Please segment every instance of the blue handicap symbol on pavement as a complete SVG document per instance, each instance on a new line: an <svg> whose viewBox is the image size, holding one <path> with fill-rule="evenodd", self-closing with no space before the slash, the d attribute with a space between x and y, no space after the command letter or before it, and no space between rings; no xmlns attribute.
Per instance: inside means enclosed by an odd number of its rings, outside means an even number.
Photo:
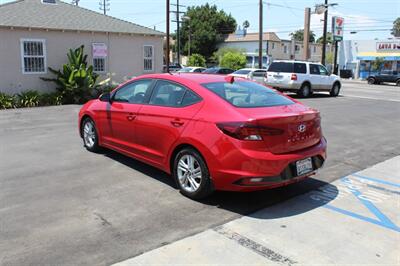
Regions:
<svg viewBox="0 0 400 266"><path fill-rule="evenodd" d="M334 206L329 204L323 206L323 207L354 218L358 219L380 226L396 231L396 232L400 232L400 228L395 224L385 215L371 202L361 197L362 193L358 190L354 188L351 188L350 191L377 219L375 219L368 217L340 208ZM356 177L379 183L396 187L400 187L400 185L387 181L365 176L358 174L353 174L350 176L356 176ZM341 182L347 183L351 182L349 176L341 178Z"/></svg>

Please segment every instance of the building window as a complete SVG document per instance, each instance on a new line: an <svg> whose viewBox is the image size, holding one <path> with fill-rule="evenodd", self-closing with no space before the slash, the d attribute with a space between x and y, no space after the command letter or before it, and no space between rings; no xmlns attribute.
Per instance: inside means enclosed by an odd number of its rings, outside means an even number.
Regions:
<svg viewBox="0 0 400 266"><path fill-rule="evenodd" d="M286 55L287 51L287 47L288 46L284 45L284 52Z"/></svg>
<svg viewBox="0 0 400 266"><path fill-rule="evenodd" d="M316 51L316 46L313 46L313 52L315 55Z"/></svg>
<svg viewBox="0 0 400 266"><path fill-rule="evenodd" d="M300 49L300 46L296 44L295 47L295 53L299 53Z"/></svg>
<svg viewBox="0 0 400 266"><path fill-rule="evenodd" d="M104 57L95 57L97 58L93 58L93 71L96 72L106 72L106 58Z"/></svg>
<svg viewBox="0 0 400 266"><path fill-rule="evenodd" d="M272 43L272 49L276 48L275 47L275 43Z"/></svg>
<svg viewBox="0 0 400 266"><path fill-rule="evenodd" d="M45 40L39 39L21 39L21 49L22 71L25 74L41 74L46 73L46 51Z"/></svg>
<svg viewBox="0 0 400 266"><path fill-rule="evenodd" d="M154 69L153 65L154 65L153 49L154 49L152 45L144 45L144 71L153 71Z"/></svg>

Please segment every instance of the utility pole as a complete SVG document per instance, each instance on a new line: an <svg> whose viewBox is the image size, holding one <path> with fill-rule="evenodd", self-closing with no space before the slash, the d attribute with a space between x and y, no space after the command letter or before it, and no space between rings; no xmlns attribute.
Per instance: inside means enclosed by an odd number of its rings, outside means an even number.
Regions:
<svg viewBox="0 0 400 266"><path fill-rule="evenodd" d="M326 50L326 46L327 30L328 11L328 0L325 0L325 7L324 18L323 35L323 42L322 51L321 64L325 65Z"/></svg>
<svg viewBox="0 0 400 266"><path fill-rule="evenodd" d="M170 37L170 0L166 0L166 53L165 57L166 63L166 72L169 73L169 62L170 58L169 57L170 49L169 45Z"/></svg>
<svg viewBox="0 0 400 266"><path fill-rule="evenodd" d="M177 48L177 63L180 64L180 27L180 23L182 22L180 19L180 14L186 13L184 12L180 12L179 9L181 7L186 7L184 6L179 4L179 0L176 0L176 4L172 4L170 5L176 6L176 11L171 11L172 13L176 13L176 20L174 20L172 21L177 23L177 34L176 38Z"/></svg>
<svg viewBox="0 0 400 266"><path fill-rule="evenodd" d="M334 46L335 50L334 57L333 74L337 75L338 73L337 68L337 64L338 48L338 41L336 40L334 40Z"/></svg>
<svg viewBox="0 0 400 266"><path fill-rule="evenodd" d="M106 12L110 10L110 5L109 0L104 0L101 2L99 2L100 7L98 8L101 10L102 10L104 15L105 15L108 13Z"/></svg>
<svg viewBox="0 0 400 266"><path fill-rule="evenodd" d="M310 27L310 21L311 9L309 8L305 8L305 16L304 25L304 29L303 34L304 32L303 41L303 45L304 49L303 54L303 58L306 62L308 60L310 56L309 51L309 45Z"/></svg>
<svg viewBox="0 0 400 266"><path fill-rule="evenodd" d="M261 0L259 0L259 47L258 64L260 69L262 69L262 65L263 59L262 61L263 52L262 54L263 48L262 50L263 46L263 1Z"/></svg>

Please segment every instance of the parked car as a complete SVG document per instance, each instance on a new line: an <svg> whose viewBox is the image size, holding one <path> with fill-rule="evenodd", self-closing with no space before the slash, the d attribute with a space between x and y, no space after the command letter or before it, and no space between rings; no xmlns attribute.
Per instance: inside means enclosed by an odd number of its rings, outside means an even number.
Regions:
<svg viewBox="0 0 400 266"><path fill-rule="evenodd" d="M295 92L302 97L308 97L315 91L325 91L329 92L331 96L339 96L341 85L340 77L330 73L322 64L309 62L288 60L280 60L278 61L274 61L269 67L265 77L265 83L281 91L288 91Z"/></svg>
<svg viewBox="0 0 400 266"><path fill-rule="evenodd" d="M200 73L205 72L203 71L207 69L203 67L185 67L181 69L176 72L183 73Z"/></svg>
<svg viewBox="0 0 400 266"><path fill-rule="evenodd" d="M172 73L176 72L183 68L183 66L177 63L173 64L170 64L169 67L169 72ZM163 67L163 71L164 73L168 72L166 70L166 65L164 65Z"/></svg>
<svg viewBox="0 0 400 266"><path fill-rule="evenodd" d="M215 67L211 67L213 68L209 68L202 72L202 73L207 74L220 74L225 75L230 74L234 72L234 70L227 68Z"/></svg>
<svg viewBox="0 0 400 266"><path fill-rule="evenodd" d="M382 70L380 73L368 76L367 80L368 84L379 84L384 82L387 83L396 83L397 86L400 86L400 74L398 71L386 70Z"/></svg>
<svg viewBox="0 0 400 266"><path fill-rule="evenodd" d="M180 74L154 74L137 77L119 86L110 93L105 93L96 100L91 100L82 107L79 113L79 131L87 150L95 152L102 147L108 148L137 159L171 174L175 180L182 194L194 199L199 199L207 196L215 190L248 191L265 189L288 185L314 174L324 164L327 143L322 133L320 115L318 111L307 106L276 91L252 81L216 75L197 75L182 73Z"/></svg>
<svg viewBox="0 0 400 266"><path fill-rule="evenodd" d="M243 68L245 69L240 69L228 75L230 75L230 76L246 78L247 79L259 82L260 83L264 83L264 78L267 71L266 69L247 68Z"/></svg>

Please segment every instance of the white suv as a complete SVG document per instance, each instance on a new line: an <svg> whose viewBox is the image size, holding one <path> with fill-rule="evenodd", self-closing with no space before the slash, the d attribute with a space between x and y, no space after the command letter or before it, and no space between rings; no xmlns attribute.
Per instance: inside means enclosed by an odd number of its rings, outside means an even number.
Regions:
<svg viewBox="0 0 400 266"><path fill-rule="evenodd" d="M302 97L307 97L311 95L313 91L329 91L331 96L338 96L341 88L341 84L339 76L331 74L329 72L322 64L302 61L284 61L280 60L278 61L274 61L269 67L264 80L265 84L281 91L290 91L295 92Z"/></svg>

